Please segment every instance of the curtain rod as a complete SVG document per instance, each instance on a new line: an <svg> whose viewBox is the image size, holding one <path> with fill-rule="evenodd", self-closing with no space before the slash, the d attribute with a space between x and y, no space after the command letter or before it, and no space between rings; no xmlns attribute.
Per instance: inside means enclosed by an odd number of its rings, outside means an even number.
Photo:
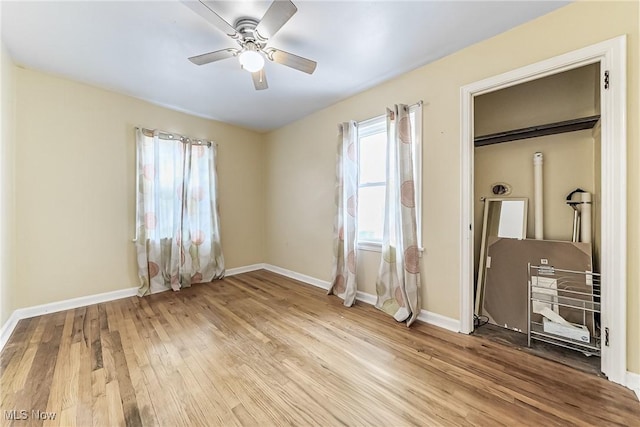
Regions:
<svg viewBox="0 0 640 427"><path fill-rule="evenodd" d="M190 143L193 145L204 145L211 146L212 144L217 147L219 145L213 141L203 140L189 137L165 131L154 129L149 129L141 127L134 128L141 131L145 136L153 137L157 131L158 138L165 140L178 140L184 143Z"/></svg>
<svg viewBox="0 0 640 427"><path fill-rule="evenodd" d="M384 114L380 114L382 115L377 116L367 119L359 121L356 122L356 126L360 126L365 125L369 122L377 120L386 115ZM423 106L424 103L423 100L420 100L413 104L407 105L407 108L410 109L414 107Z"/></svg>
<svg viewBox="0 0 640 427"><path fill-rule="evenodd" d="M408 105L405 107L409 110L414 107L420 107L424 105L423 100L420 100L416 102L416 103Z"/></svg>

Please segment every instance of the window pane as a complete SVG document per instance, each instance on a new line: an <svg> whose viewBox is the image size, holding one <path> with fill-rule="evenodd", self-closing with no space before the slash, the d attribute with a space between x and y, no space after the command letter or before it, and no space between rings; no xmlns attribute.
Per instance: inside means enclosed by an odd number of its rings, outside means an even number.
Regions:
<svg viewBox="0 0 640 427"><path fill-rule="evenodd" d="M382 241L384 208L385 202L385 186L373 186L371 187L364 187L359 189L358 202L358 239L362 241Z"/></svg>
<svg viewBox="0 0 640 427"><path fill-rule="evenodd" d="M385 162L386 142L386 132L383 132L360 138L360 167L359 171L360 177L360 183L384 182L386 173L385 170L386 166Z"/></svg>

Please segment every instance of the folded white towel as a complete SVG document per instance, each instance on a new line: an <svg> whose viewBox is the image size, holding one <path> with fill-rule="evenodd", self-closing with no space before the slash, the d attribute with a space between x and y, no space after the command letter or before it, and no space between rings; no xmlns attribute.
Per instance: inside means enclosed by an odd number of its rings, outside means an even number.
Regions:
<svg viewBox="0 0 640 427"><path fill-rule="evenodd" d="M580 329L567 321L557 313L547 307L544 307L538 312L546 318L553 322L561 324L565 326L577 329Z"/></svg>

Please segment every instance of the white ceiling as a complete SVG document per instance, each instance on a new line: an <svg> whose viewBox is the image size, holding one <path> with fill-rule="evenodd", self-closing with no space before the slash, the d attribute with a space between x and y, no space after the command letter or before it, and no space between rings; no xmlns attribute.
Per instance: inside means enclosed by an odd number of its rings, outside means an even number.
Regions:
<svg viewBox="0 0 640 427"><path fill-rule="evenodd" d="M269 61L265 67L269 89L261 91L255 90L249 73L241 69L235 57L199 67L193 64L186 57L229 47L237 47L236 43L179 1L57 1L31 2L2 0L2 39L16 63L143 99L181 111L261 131L277 128L373 86L549 12L568 3L552 1L325 1L293 0L299 10L270 41L268 45L318 61L318 67L312 76ZM214 1L215 11L230 23L243 16L261 19L270 1Z"/></svg>

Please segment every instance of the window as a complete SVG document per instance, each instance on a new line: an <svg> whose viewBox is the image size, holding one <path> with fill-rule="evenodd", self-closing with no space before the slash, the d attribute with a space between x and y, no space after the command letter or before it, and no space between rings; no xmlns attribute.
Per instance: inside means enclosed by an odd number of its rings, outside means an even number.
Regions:
<svg viewBox="0 0 640 427"><path fill-rule="evenodd" d="M200 235L204 232L201 227L207 227L208 219L213 217L211 210L215 200L215 194L211 191L214 181L209 144L198 140L158 131L155 136L151 130L140 130L137 134L137 215L139 222L136 228L139 235L139 227L144 225L145 238L154 240L163 239L191 239L197 242L201 240ZM187 230L182 229L188 223Z"/></svg>
<svg viewBox="0 0 640 427"><path fill-rule="evenodd" d="M168 140L159 136L160 142L154 142L154 137L147 134L141 133L139 151L138 156L144 159L144 164L140 163L138 175L143 178L138 188L143 184L148 195L145 199L145 206L137 206L144 209L144 216L147 237L151 239L163 239L175 237L180 221L180 204L175 202L182 199L184 156L184 146L178 139Z"/></svg>
<svg viewBox="0 0 640 427"><path fill-rule="evenodd" d="M357 217L358 223L358 249L380 250L383 236L383 226L385 206L387 145L386 115L363 121L358 123L359 162L358 207ZM413 167L416 185L416 199L417 227L419 245L421 246L421 162L421 127L417 120L421 120L421 114L416 114L419 106L411 106L410 111L413 143Z"/></svg>
<svg viewBox="0 0 640 427"><path fill-rule="evenodd" d="M386 151L387 143L386 120L385 116L381 116L358 124L359 162L358 203L358 211L357 215L358 225L358 241L360 246L368 244L378 244L382 243L386 178Z"/></svg>

